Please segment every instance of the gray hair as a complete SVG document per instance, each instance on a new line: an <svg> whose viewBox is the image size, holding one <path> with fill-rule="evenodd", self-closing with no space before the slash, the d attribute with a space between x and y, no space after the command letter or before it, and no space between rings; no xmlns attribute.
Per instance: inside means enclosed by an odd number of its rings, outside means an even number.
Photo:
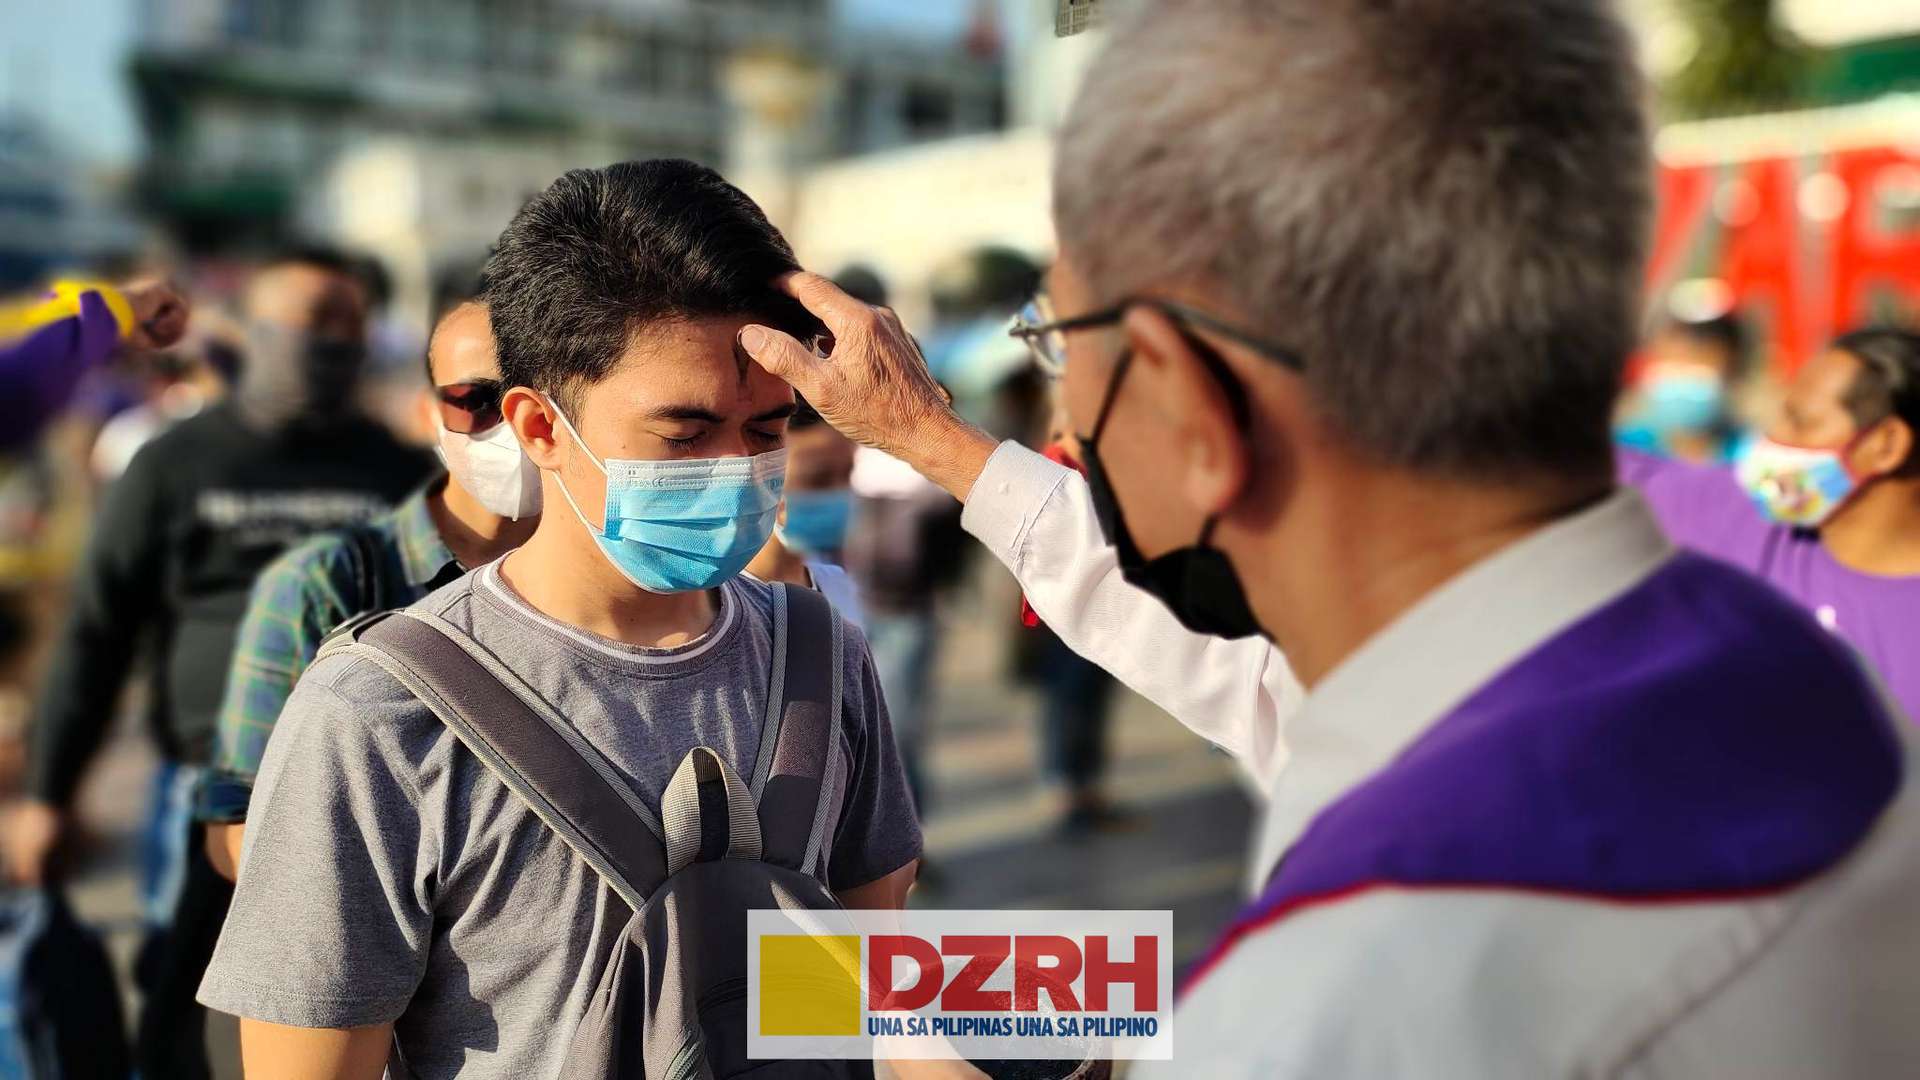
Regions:
<svg viewBox="0 0 1920 1080"><path fill-rule="evenodd" d="M1156 0L1118 22L1080 90L1059 146L1053 196L1062 249L1106 302L1178 284L1217 290L1249 329L1300 353L1316 406L1356 448L1384 464L1475 479L1591 472L1609 467L1608 417L1634 333L1651 196L1643 91L1630 37L1605 0Z"/></svg>

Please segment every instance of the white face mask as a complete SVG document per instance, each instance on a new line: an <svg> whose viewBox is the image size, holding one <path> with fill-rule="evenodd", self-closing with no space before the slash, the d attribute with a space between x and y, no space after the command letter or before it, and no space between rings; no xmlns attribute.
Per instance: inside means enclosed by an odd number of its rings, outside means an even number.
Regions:
<svg viewBox="0 0 1920 1080"><path fill-rule="evenodd" d="M450 432L435 416L438 429L438 453L453 479L488 511L516 521L539 513L542 505L540 470L525 454L509 424L502 421L478 436Z"/></svg>

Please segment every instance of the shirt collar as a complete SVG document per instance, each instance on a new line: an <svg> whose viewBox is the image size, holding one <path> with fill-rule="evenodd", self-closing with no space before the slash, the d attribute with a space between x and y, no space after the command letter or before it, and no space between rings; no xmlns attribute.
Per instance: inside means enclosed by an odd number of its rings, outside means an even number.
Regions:
<svg viewBox="0 0 1920 1080"><path fill-rule="evenodd" d="M440 534L429 507L429 499L444 489L449 477L444 472L409 496L394 508L394 533L408 585L424 589L441 580L451 566L456 574L464 571Z"/></svg>
<svg viewBox="0 0 1920 1080"><path fill-rule="evenodd" d="M1623 488L1597 504L1543 528L1475 564L1431 592L1343 661L1308 695L1301 713L1286 729L1287 761L1272 785L1272 797L1252 871L1256 888L1316 815L1338 797L1391 762L1415 738L1499 672L1576 621L1632 588L1675 553L1637 492Z"/></svg>

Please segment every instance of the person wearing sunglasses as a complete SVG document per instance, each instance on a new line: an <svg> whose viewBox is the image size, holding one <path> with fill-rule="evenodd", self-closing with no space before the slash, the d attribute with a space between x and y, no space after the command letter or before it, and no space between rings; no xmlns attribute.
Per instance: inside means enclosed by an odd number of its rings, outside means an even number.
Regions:
<svg viewBox="0 0 1920 1080"><path fill-rule="evenodd" d="M1881 1076L1919 1060L1920 774L1915 736L1862 660L1809 614L1741 570L1674 548L1637 492L1616 486L1609 419L1634 333L1650 204L1650 152L1631 35L1601 0L1426 2L1160 0L1113 21L1062 128L1053 174L1058 259L1049 275L1051 303L1017 328L1061 379L1087 477L974 431L945 408L900 320L803 273L781 279L835 334L825 359L765 326L743 328L742 346L850 436L904 459L966 503L964 525L1015 573L1036 611L1071 645L1246 762L1267 794L1250 902L1190 972L1172 1023L1175 1061L1138 1063L1138 1077Z"/></svg>
<svg viewBox="0 0 1920 1080"><path fill-rule="evenodd" d="M141 1076L205 1077L204 1011L192 998L231 890L201 855L205 834L193 814L198 776L209 765L219 704L250 584L270 561L311 535L366 520L392 507L432 469L432 459L365 414L358 401L366 351L367 296L352 259L331 249L294 246L268 255L248 277L240 302L244 363L231 394L143 445L103 496L75 575L71 604L38 696L25 801L15 810L7 846L13 874L37 882L69 826L74 797L120 714L121 691L138 671L148 685L142 712L160 750L147 834L151 840L136 1057ZM170 304L143 316L141 336L165 336L185 312ZM81 345L89 335L91 300L81 296Z"/></svg>
<svg viewBox="0 0 1920 1080"><path fill-rule="evenodd" d="M425 358L438 453L447 468L390 511L362 526L310 540L273 562L256 581L241 628L217 725L214 764L199 795L198 817L209 824L208 857L229 881L235 876L250 796L269 737L290 694L329 631L356 614L408 605L438 586L517 547L537 526L541 503L539 477L500 413L502 391L487 308L470 300L451 309L434 328Z"/></svg>

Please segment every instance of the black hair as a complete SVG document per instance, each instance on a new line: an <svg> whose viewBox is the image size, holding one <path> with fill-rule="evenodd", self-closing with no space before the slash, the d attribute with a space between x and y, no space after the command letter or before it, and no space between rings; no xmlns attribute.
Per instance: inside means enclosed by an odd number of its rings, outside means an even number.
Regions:
<svg viewBox="0 0 1920 1080"><path fill-rule="evenodd" d="M864 303L876 306L887 306L889 295L885 282L875 270L863 263L854 263L845 267L833 276L834 283L844 292Z"/></svg>
<svg viewBox="0 0 1920 1080"><path fill-rule="evenodd" d="M812 405L803 397L796 392L795 399L795 411L789 416L787 426L789 431L804 430L824 424L824 419Z"/></svg>
<svg viewBox="0 0 1920 1080"><path fill-rule="evenodd" d="M366 262L360 258L336 247L315 242L301 241L270 251L261 262L261 269L296 265L313 267L354 278L371 289L373 285L364 277Z"/></svg>
<svg viewBox="0 0 1920 1080"><path fill-rule="evenodd" d="M1010 248L990 245L981 247L946 262L935 275L932 297L937 314L949 318L970 318L985 314L1009 315L1018 310L1041 285L1043 269L1026 255Z"/></svg>
<svg viewBox="0 0 1920 1080"><path fill-rule="evenodd" d="M391 302L393 291L393 280L385 265L380 259L366 253L354 253L349 256L350 272L362 285L366 293L369 307L376 311L382 310Z"/></svg>
<svg viewBox="0 0 1920 1080"><path fill-rule="evenodd" d="M1704 318L1689 319L1675 318L1668 323L1668 331L1723 350L1728 358L1727 375L1732 380L1746 375L1749 364L1751 336L1745 320L1737 310L1729 310L1720 314Z"/></svg>
<svg viewBox="0 0 1920 1080"><path fill-rule="evenodd" d="M485 283L484 274L486 254L477 254L444 262L433 274L431 286L431 321L436 324L455 308L469 301L483 299Z"/></svg>
<svg viewBox="0 0 1920 1080"><path fill-rule="evenodd" d="M652 323L720 316L749 316L806 340L823 331L799 304L772 287L775 277L799 268L789 244L753 201L711 169L687 160L659 159L570 171L526 204L507 227L485 269L485 286L504 384L548 392L579 423L577 392L608 377L636 329Z"/></svg>
<svg viewBox="0 0 1920 1080"><path fill-rule="evenodd" d="M1853 356L1862 365L1842 401L1860 431L1891 417L1901 420L1914 436L1916 449L1911 451L1899 471L1907 474L1920 469L1920 333L1893 327L1871 327L1847 333L1836 340L1832 346Z"/></svg>

